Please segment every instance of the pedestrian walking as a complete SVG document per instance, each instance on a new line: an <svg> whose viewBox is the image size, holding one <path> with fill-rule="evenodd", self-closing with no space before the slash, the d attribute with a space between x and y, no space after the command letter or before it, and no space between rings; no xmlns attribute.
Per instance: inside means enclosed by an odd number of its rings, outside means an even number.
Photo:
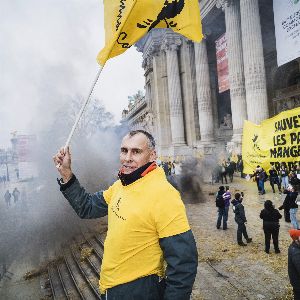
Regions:
<svg viewBox="0 0 300 300"><path fill-rule="evenodd" d="M224 206L219 208L219 213L217 223L217 228L219 229L221 225L222 219L223 217L223 230L227 230L227 227L228 215L231 199L231 193L229 189L229 186L226 186L226 188L223 194L222 195ZM220 202L221 204L221 201Z"/></svg>
<svg viewBox="0 0 300 300"><path fill-rule="evenodd" d="M278 238L279 236L279 230L280 226L279 221L282 217L282 216L277 209L275 209L273 204L271 200L266 200L264 204L264 208L260 213L260 217L263 221L263 227L265 238L265 251L268 255L269 254L270 248L270 243L271 237L272 237L275 253L280 253Z"/></svg>
<svg viewBox="0 0 300 300"><path fill-rule="evenodd" d="M197 273L198 257L196 244L187 219L185 208L179 193L168 181L162 168L158 167L155 162L156 158L155 141L151 134L142 130L135 130L128 133L122 140L120 151L120 162L119 179L106 190L92 194L85 191L71 169L71 155L68 149L61 148L53 158L56 167L62 177L58 182L64 196L80 218L90 219L102 217L108 215L108 230L104 248L104 254L101 266L100 279L100 289L102 299L120 299L124 300L137 299L172 299L189 300L194 282Z"/></svg>
<svg viewBox="0 0 300 300"><path fill-rule="evenodd" d="M14 199L14 203L17 203L19 199L20 193L20 191L16 188L18 187L14 188L13 192L12 193Z"/></svg>
<svg viewBox="0 0 300 300"><path fill-rule="evenodd" d="M4 196L4 197L7 207L11 206L11 192L10 194L9 190L7 190Z"/></svg>
<svg viewBox="0 0 300 300"><path fill-rule="evenodd" d="M300 230L291 229L289 232L290 235L293 240L292 244L289 246L288 253L288 273L291 285L292 285L293 289L294 299L296 300L300 300Z"/></svg>
<svg viewBox="0 0 300 300"><path fill-rule="evenodd" d="M247 242L248 243L252 242L252 238L249 238L246 227L247 220L246 218L245 211L244 207L242 203L243 199L243 193L242 195L239 193L235 193L235 198L231 201L235 215L235 222L236 222L238 226L237 231L237 241L238 245L242 246L246 246L248 245L244 243L242 239L243 235Z"/></svg>
<svg viewBox="0 0 300 300"><path fill-rule="evenodd" d="M217 229L220 229L222 220L223 218L223 229L225 225L227 220L225 220L225 202L223 196L225 193L225 187L220 185L219 190L216 195L216 206L218 209L218 214L217 223L216 225ZM227 228L227 225L226 226Z"/></svg>
<svg viewBox="0 0 300 300"><path fill-rule="evenodd" d="M236 169L236 165L235 162L231 161L228 161L226 169L226 171L229 177L230 182L232 183L233 181L233 176Z"/></svg>
<svg viewBox="0 0 300 300"><path fill-rule="evenodd" d="M224 178L226 185L227 183L227 170L226 172L227 165L225 160L224 159L221 165L221 180L222 184L224 183L223 180Z"/></svg>

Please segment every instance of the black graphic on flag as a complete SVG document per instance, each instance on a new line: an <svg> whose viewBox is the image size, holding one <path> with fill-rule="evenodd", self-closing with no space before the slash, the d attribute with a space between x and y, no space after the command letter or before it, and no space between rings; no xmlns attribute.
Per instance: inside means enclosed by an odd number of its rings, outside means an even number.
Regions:
<svg viewBox="0 0 300 300"><path fill-rule="evenodd" d="M155 27L163 20L166 24L167 28L173 27L171 28L173 28L177 26L177 24L172 21L168 22L168 19L170 19L174 18L181 13L183 9L185 4L185 0L174 0L170 2L166 0L162 9L155 20L148 19L141 24L142 23L137 23L137 27L140 28L147 28L149 25L148 31L149 31Z"/></svg>
<svg viewBox="0 0 300 300"><path fill-rule="evenodd" d="M132 46L128 43L124 42L124 41L127 37L127 33L123 32L122 31L119 35L118 40L117 38L117 43L123 47L121 48L126 48L126 49L131 47Z"/></svg>
<svg viewBox="0 0 300 300"><path fill-rule="evenodd" d="M254 134L254 136L252 140L253 142L253 149L255 150L256 149L261 150L259 146L258 145L258 135L256 134Z"/></svg>

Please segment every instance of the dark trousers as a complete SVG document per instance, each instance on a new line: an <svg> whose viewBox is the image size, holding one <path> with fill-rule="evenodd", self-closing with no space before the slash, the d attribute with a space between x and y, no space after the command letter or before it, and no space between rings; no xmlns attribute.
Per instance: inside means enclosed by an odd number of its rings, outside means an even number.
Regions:
<svg viewBox="0 0 300 300"><path fill-rule="evenodd" d="M290 217L290 213L289 209L284 209L284 214L285 222L286 222L290 223L291 221Z"/></svg>
<svg viewBox="0 0 300 300"><path fill-rule="evenodd" d="M222 220L223 218L223 228L224 230L227 229L227 224L228 216L229 206L226 207L222 208L220 208L218 209L218 213L217 226L218 230L220 228Z"/></svg>
<svg viewBox="0 0 300 300"><path fill-rule="evenodd" d="M259 180L258 182L259 188L259 192L263 194L265 194L264 184L264 180Z"/></svg>
<svg viewBox="0 0 300 300"><path fill-rule="evenodd" d="M225 183L227 184L227 175L226 177L227 173L221 173L221 181L223 185L223 179L225 179Z"/></svg>
<svg viewBox="0 0 300 300"><path fill-rule="evenodd" d="M294 287L293 291L294 295L294 300L300 300L300 289L295 289Z"/></svg>
<svg viewBox="0 0 300 300"><path fill-rule="evenodd" d="M148 275L150 276L143 277L127 283L118 285L111 288L106 291L106 294L101 295L101 300L163 300L164 296L165 285L165 281L164 279L160 281L158 275Z"/></svg>
<svg viewBox="0 0 300 300"><path fill-rule="evenodd" d="M257 178L256 181L258 192L262 191L260 189L259 180Z"/></svg>
<svg viewBox="0 0 300 300"><path fill-rule="evenodd" d="M265 240L265 250L268 251L269 251L270 247L270 244L271 236L273 241L274 247L275 250L279 250L278 238L279 234L279 227L277 228L264 228Z"/></svg>
<svg viewBox="0 0 300 300"><path fill-rule="evenodd" d="M281 191L280 182L279 184L279 179L277 178L272 178L271 176L270 180L270 184L272 188L273 193L275 193L274 183L275 184L278 186L278 191Z"/></svg>
<svg viewBox="0 0 300 300"><path fill-rule="evenodd" d="M248 240L249 239L246 228L245 223L236 223L238 224L237 235L237 242L240 243L242 242L242 237L243 235L246 240Z"/></svg>

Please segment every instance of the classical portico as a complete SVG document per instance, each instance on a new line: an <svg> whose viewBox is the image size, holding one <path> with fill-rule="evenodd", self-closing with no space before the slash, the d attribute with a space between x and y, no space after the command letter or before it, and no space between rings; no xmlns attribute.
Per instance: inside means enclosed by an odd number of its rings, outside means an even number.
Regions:
<svg viewBox="0 0 300 300"><path fill-rule="evenodd" d="M200 7L205 38L199 43L192 42L170 30L160 29L153 30L135 45L139 51L143 53L143 67L145 71L145 106L142 111L149 113L152 117L152 132L157 139L159 155L165 156L176 155L189 155L198 151L208 155L212 155L221 150L234 150L240 153L244 119L257 123L278 112L279 103L284 97L280 93L288 88L291 83L281 84L281 90L276 87L276 82L280 76L280 69L277 65L272 0L200 0ZM123 118L138 128L137 114L129 112ZM217 57L217 43L225 34L225 42L220 51L224 50L221 57ZM288 64L285 68L294 69L299 73L299 63ZM227 65L220 72L219 67L226 59ZM222 88L220 84L221 76L227 83ZM299 91L299 80L294 85L294 91ZM262 19L262 11L265 15Z"/></svg>

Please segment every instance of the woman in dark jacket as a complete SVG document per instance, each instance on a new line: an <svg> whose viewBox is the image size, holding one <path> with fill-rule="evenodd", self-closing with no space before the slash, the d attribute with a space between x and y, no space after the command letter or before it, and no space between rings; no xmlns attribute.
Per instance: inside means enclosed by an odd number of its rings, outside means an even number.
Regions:
<svg viewBox="0 0 300 300"><path fill-rule="evenodd" d="M282 216L277 209L275 209L271 200L266 200L264 204L264 208L261 212L260 214L260 218L263 219L263 228L265 236L265 252L269 254L271 236L272 236L275 252L276 253L280 253L278 242L279 230L280 224L279 226L279 221L282 217Z"/></svg>

